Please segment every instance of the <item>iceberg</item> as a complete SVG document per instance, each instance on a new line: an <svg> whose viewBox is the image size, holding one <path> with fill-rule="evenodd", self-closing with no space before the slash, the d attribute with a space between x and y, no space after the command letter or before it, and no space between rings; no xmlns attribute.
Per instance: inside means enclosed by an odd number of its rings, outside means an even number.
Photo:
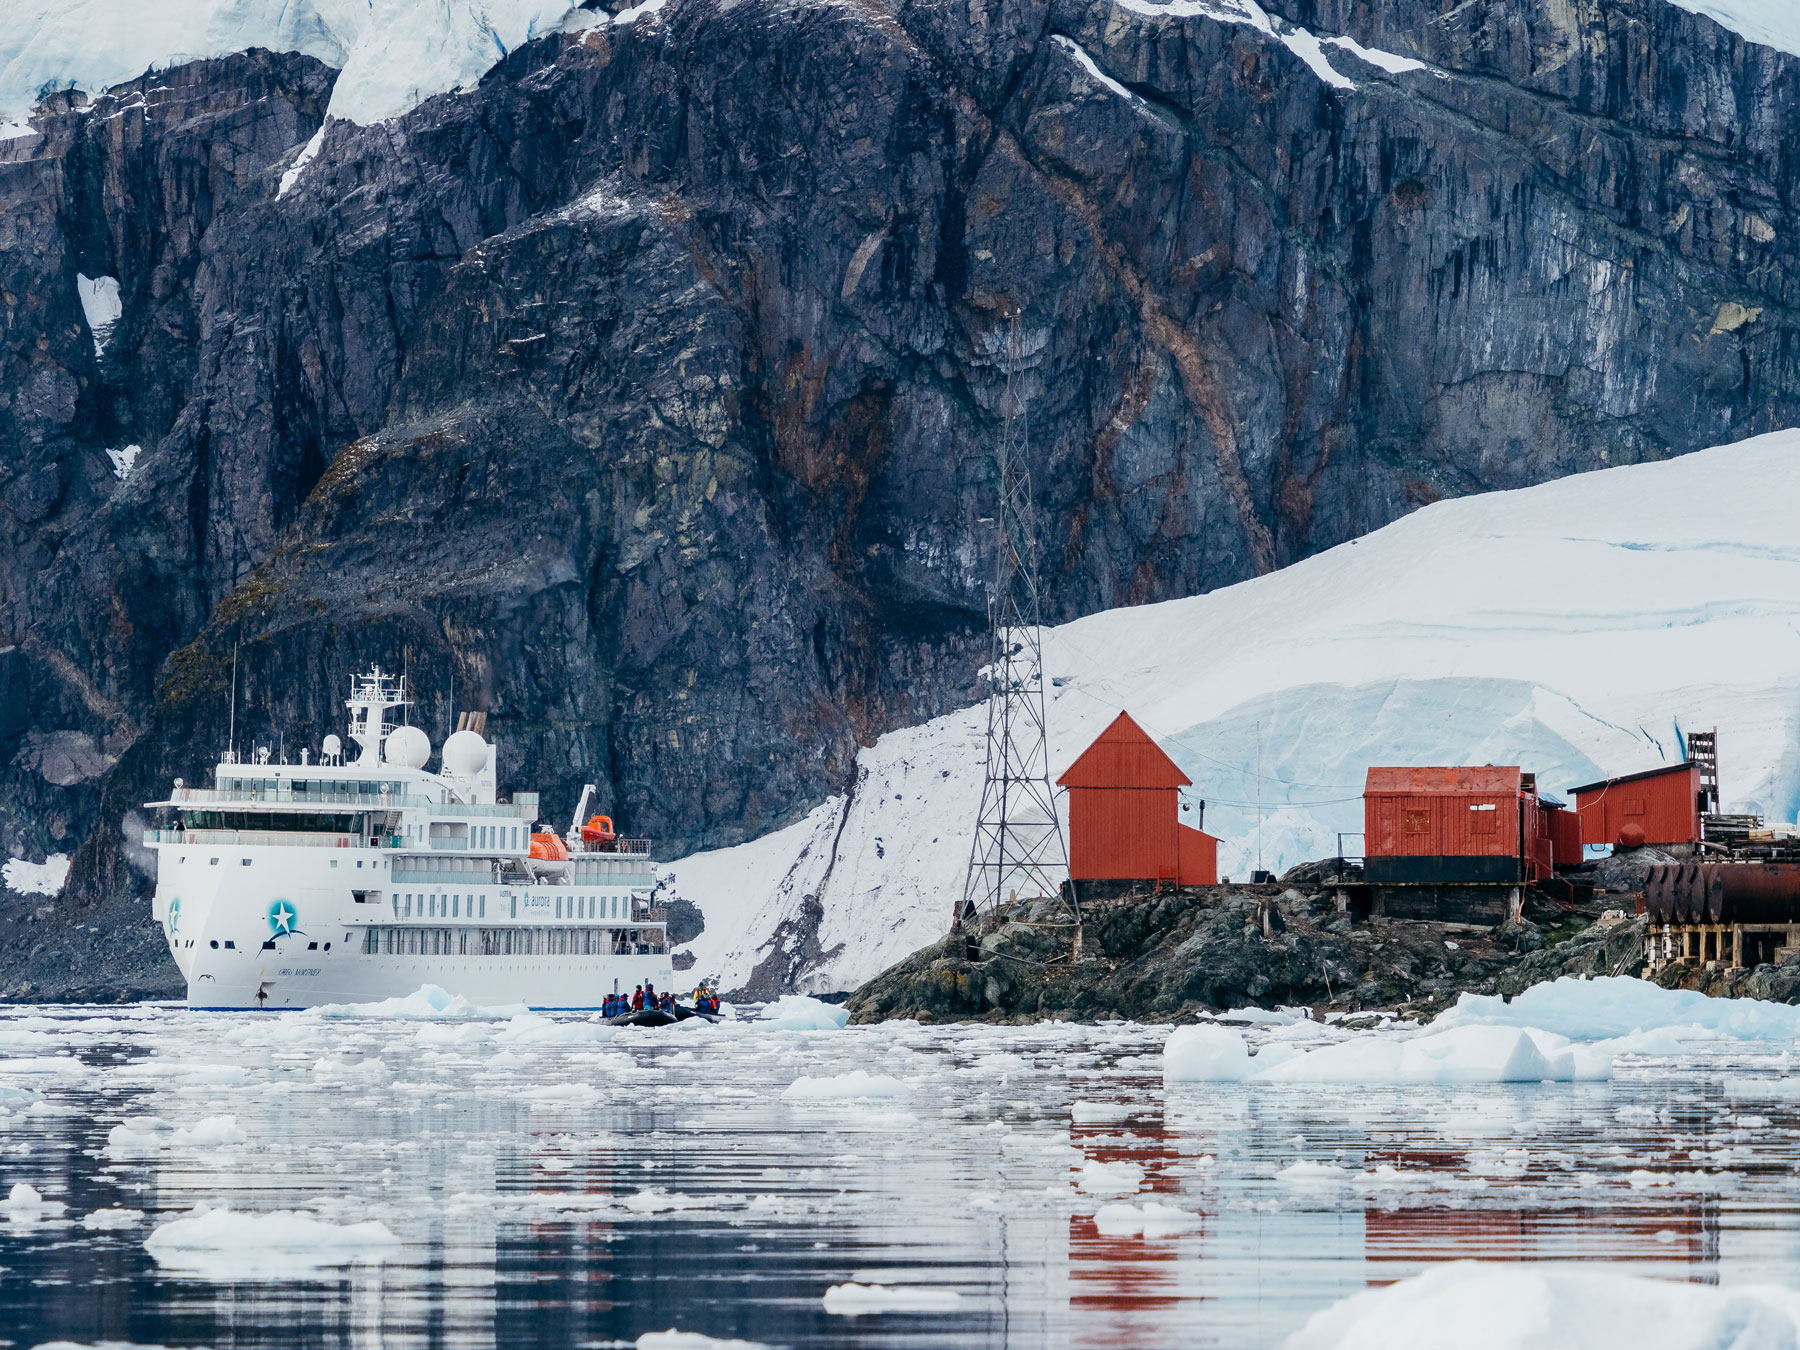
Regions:
<svg viewBox="0 0 1800 1350"><path fill-rule="evenodd" d="M762 1029L796 1030L836 1030L846 1026L849 1016L847 1008L802 995L786 995L764 1006L756 1022Z"/></svg>
<svg viewBox="0 0 1800 1350"><path fill-rule="evenodd" d="M1290 1043L1267 1046L1253 1057L1240 1033L1216 1026L1181 1027L1172 1032L1163 1052L1165 1085L1193 1082L1283 1083L1430 1083L1571 1082L1611 1077L1611 1056L1599 1047L1574 1047L1566 1037L1531 1027L1469 1025L1440 1028L1435 1025L1420 1033L1372 1033L1306 1050Z"/></svg>
<svg viewBox="0 0 1800 1350"><path fill-rule="evenodd" d="M871 1074L859 1068L843 1074L821 1077L802 1076L789 1085L781 1095L788 1100L819 1101L846 1099L890 1099L908 1095L910 1089L898 1079L885 1074Z"/></svg>

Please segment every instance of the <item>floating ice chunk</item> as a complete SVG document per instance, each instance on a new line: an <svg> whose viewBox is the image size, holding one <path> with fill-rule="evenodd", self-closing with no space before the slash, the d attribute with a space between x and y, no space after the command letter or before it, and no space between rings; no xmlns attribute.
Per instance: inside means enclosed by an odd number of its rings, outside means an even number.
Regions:
<svg viewBox="0 0 1800 1350"><path fill-rule="evenodd" d="M1400 1345L1412 1350L1580 1350L1602 1345L1629 1345L1635 1350L1691 1350L1695 1347L1733 1347L1744 1350L1793 1346L1800 1329L1800 1292L1771 1286L1720 1287L1633 1276L1599 1269L1538 1264L1519 1265L1463 1261L1444 1264L1390 1286L1358 1292L1317 1313L1284 1343L1287 1350L1383 1350Z"/></svg>
<svg viewBox="0 0 1800 1350"><path fill-rule="evenodd" d="M589 1103L597 1101L604 1095L601 1089L591 1084L579 1082L533 1085L520 1089L516 1095L532 1103L560 1104L565 1103Z"/></svg>
<svg viewBox="0 0 1800 1350"><path fill-rule="evenodd" d="M1348 1184L1351 1178L1350 1172L1342 1166L1302 1159L1286 1166L1276 1172L1275 1179L1283 1184L1310 1189L1320 1189L1333 1188Z"/></svg>
<svg viewBox="0 0 1800 1350"><path fill-rule="evenodd" d="M829 1287L822 1299L824 1311L831 1315L852 1316L889 1312L927 1312L956 1310L962 1299L958 1292L940 1288L851 1283Z"/></svg>
<svg viewBox="0 0 1800 1350"><path fill-rule="evenodd" d="M1176 1027L1165 1044L1163 1054L1165 1084L1181 1082L1229 1082L1242 1080L1250 1072L1250 1057L1242 1034L1228 1029L1210 1025Z"/></svg>
<svg viewBox="0 0 1800 1350"><path fill-rule="evenodd" d="M7 888L20 895L58 895L65 885L70 864L69 855L59 853L48 855L43 863L34 863L18 858L9 859L0 869L0 878Z"/></svg>
<svg viewBox="0 0 1800 1350"><path fill-rule="evenodd" d="M1195 1213L1153 1201L1147 1201L1140 1205L1114 1203L1101 1206L1094 1216L1095 1227L1102 1236L1115 1237L1140 1235L1148 1239L1171 1237L1196 1229L1201 1225L1200 1217Z"/></svg>
<svg viewBox="0 0 1800 1350"><path fill-rule="evenodd" d="M160 1224L145 1241L145 1248L159 1265L217 1279L289 1278L344 1265L382 1261L400 1245L393 1233L378 1220L339 1226L296 1211L242 1213L223 1207L210 1210L199 1206L189 1215Z"/></svg>
<svg viewBox="0 0 1800 1350"><path fill-rule="evenodd" d="M1076 1178L1077 1188L1090 1194L1103 1195L1120 1195L1135 1194L1140 1190L1144 1173L1143 1166L1128 1161L1110 1162L1089 1159L1082 1167Z"/></svg>
<svg viewBox="0 0 1800 1350"><path fill-rule="evenodd" d="M635 1350L773 1350L764 1343L738 1339L720 1339L698 1333L678 1331L672 1328L666 1331L645 1333L634 1342Z"/></svg>
<svg viewBox="0 0 1800 1350"><path fill-rule="evenodd" d="M768 1004L761 1011L758 1021L761 1026L767 1029L800 1030L839 1030L847 1024L849 1015L847 1007L828 1004L805 995L786 995Z"/></svg>
<svg viewBox="0 0 1800 1350"><path fill-rule="evenodd" d="M85 318L92 335L96 358L101 356L122 313L119 279L109 276L90 277L77 273L78 294Z"/></svg>
<svg viewBox="0 0 1800 1350"><path fill-rule="evenodd" d="M699 1197L677 1194L653 1187L641 1190L623 1199L621 1203L626 1210L635 1213L661 1213L706 1207L708 1201Z"/></svg>
<svg viewBox="0 0 1800 1350"><path fill-rule="evenodd" d="M144 1211L127 1208L101 1208L86 1215L79 1221L82 1227L90 1231L117 1231L133 1227L142 1222L145 1217Z"/></svg>
<svg viewBox="0 0 1800 1350"><path fill-rule="evenodd" d="M617 1034L617 1029L606 1024L582 1020L577 1021L559 1020L537 1013L522 1013L512 1017L509 1022L495 1033L495 1040L502 1044L516 1046L576 1046L596 1044L610 1039Z"/></svg>
<svg viewBox="0 0 1800 1350"><path fill-rule="evenodd" d="M783 1097L792 1100L874 1099L891 1099L908 1095L910 1091L906 1084L889 1075L868 1073L860 1068L843 1074L821 1077L802 1076L789 1085L782 1093Z"/></svg>
<svg viewBox="0 0 1800 1350"><path fill-rule="evenodd" d="M425 985L412 994L368 1003L319 1005L302 1014L308 1017L478 1018L494 1020L510 1018L527 1012L523 1005L476 1006L461 995L453 995L437 985Z"/></svg>
<svg viewBox="0 0 1800 1350"><path fill-rule="evenodd" d="M1098 1102L1086 1100L1076 1100L1070 1107L1072 1121L1080 1123L1111 1122L1129 1119L1134 1114L1134 1108L1128 1104L1113 1102Z"/></svg>
<svg viewBox="0 0 1800 1350"><path fill-rule="evenodd" d="M1794 1040L1800 1037L1800 1007L1749 999L1716 999L1695 991L1663 989L1646 981L1627 977L1599 977L1589 980L1566 977L1533 986L1506 1003L1498 996L1463 994L1456 1005L1436 1018L1432 1028L1468 1026L1530 1026L1586 1042L1657 1029L1702 1038L1713 1035L1745 1040Z"/></svg>
<svg viewBox="0 0 1800 1350"><path fill-rule="evenodd" d="M10 1222L23 1225L34 1223L59 1215L68 1207L62 1202L46 1200L36 1188L28 1183L20 1182L13 1184L6 1199L0 1202L0 1214Z"/></svg>
<svg viewBox="0 0 1800 1350"><path fill-rule="evenodd" d="M1253 1007L1246 1007L1228 1011L1220 1015L1220 1020L1225 1021L1285 1026L1305 1019L1292 1012L1283 1010L1270 1010Z"/></svg>

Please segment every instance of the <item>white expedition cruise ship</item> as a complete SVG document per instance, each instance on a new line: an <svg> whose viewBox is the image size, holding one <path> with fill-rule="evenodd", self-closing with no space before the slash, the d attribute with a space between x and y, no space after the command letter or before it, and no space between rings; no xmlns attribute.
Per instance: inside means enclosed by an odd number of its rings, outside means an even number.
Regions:
<svg viewBox="0 0 1800 1350"><path fill-rule="evenodd" d="M179 824L144 835L159 858L153 910L187 983L189 1006L199 1008L292 1008L405 996L431 983L478 1004L523 1004L539 1008L590 1008L647 980L664 990L674 984L663 913L649 904L654 880L648 841L619 838L604 815L571 827L567 841L541 828L537 793L496 798L495 748L483 739L485 717L468 714L443 746L439 773L426 772L432 745L423 729L390 722L389 713L407 706L405 681L376 669L351 681L349 736L360 752L346 764L338 737L326 736L318 762L272 763L263 749L246 762L227 750L208 790L176 786L169 799L147 805L179 811Z"/></svg>

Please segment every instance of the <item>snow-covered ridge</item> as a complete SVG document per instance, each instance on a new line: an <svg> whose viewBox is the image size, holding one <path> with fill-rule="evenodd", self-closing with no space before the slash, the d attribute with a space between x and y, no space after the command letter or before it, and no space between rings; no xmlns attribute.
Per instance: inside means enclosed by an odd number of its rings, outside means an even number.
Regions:
<svg viewBox="0 0 1800 1350"><path fill-rule="evenodd" d="M1522 763L1548 791L1681 758L1683 726L1719 727L1722 788L1728 806L1791 822L1800 803L1800 431L1784 432L1667 461L1579 475L1534 488L1441 502L1364 538L1268 576L1199 597L1097 614L1045 633L1053 764L1059 772L1122 707L1159 739L1194 781L1189 800L1206 799L1205 826L1222 837L1220 871L1243 878L1257 862L1274 870L1337 852L1337 831L1361 831L1363 773L1374 763ZM756 966L774 929L815 893L824 907L820 946L832 956L806 978L811 991L852 986L942 934L961 887L982 773L982 709L975 707L886 736L860 756L857 788L774 835L674 863L675 888L705 911L707 930L692 944L701 972L739 982Z"/></svg>
<svg viewBox="0 0 1800 1350"><path fill-rule="evenodd" d="M14 0L0 31L0 124L21 117L48 91L72 87L94 92L159 69L257 47L309 55L341 71L329 108L330 116L365 124L397 116L438 93L469 87L517 46L557 29L577 6L569 0Z"/></svg>

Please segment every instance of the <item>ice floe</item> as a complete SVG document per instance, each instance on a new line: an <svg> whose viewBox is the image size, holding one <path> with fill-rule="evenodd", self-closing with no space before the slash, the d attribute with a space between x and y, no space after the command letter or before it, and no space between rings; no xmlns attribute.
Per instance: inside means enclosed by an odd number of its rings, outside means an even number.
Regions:
<svg viewBox="0 0 1800 1350"><path fill-rule="evenodd" d="M1536 985L1506 1001L1497 996L1463 994L1456 1005L1436 1018L1433 1028L1480 1026L1532 1027L1582 1042L1631 1037L1640 1032L1667 1031L1678 1037L1792 1041L1800 1038L1800 1007L1752 999L1713 998L1697 991L1669 990L1633 977L1602 977L1585 980L1567 977ZM1671 1045L1671 1041L1639 1040L1640 1053L1660 1053L1654 1047Z"/></svg>
<svg viewBox="0 0 1800 1350"><path fill-rule="evenodd" d="M159 1224L143 1243L158 1265L214 1279L292 1278L347 1265L384 1261L401 1243L383 1223L372 1220L340 1226L297 1211L241 1212L222 1206L215 1208L198 1207L188 1215Z"/></svg>
<svg viewBox="0 0 1800 1350"><path fill-rule="evenodd" d="M822 1299L824 1310L832 1315L853 1316L879 1313L955 1311L961 1303L961 1295L955 1291L932 1287L850 1283L829 1287Z"/></svg>
<svg viewBox="0 0 1800 1350"><path fill-rule="evenodd" d="M891 1075L869 1073L861 1068L841 1074L821 1077L801 1076L783 1090L782 1096L792 1100L815 1101L842 1099L890 1099L906 1096L910 1091L907 1085Z"/></svg>
<svg viewBox="0 0 1800 1350"><path fill-rule="evenodd" d="M1415 1033L1373 1032L1306 1050L1286 1041L1267 1044L1253 1057L1242 1034L1223 1027L1203 1025L1177 1028L1165 1043L1163 1071L1165 1084L1193 1082L1302 1083L1417 1083L1566 1082L1607 1078L1611 1073L1612 1056L1600 1047L1575 1046L1565 1037L1531 1027L1464 1025Z"/></svg>
<svg viewBox="0 0 1800 1350"><path fill-rule="evenodd" d="M849 1015L846 1007L825 1003L812 997L801 995L787 995L767 1004L759 1013L758 1024L766 1029L803 1030L839 1030L847 1024Z"/></svg>
<svg viewBox="0 0 1800 1350"><path fill-rule="evenodd" d="M1285 1342L1286 1350L1584 1350L1600 1346L1630 1346L1634 1350L1696 1350L1700 1347L1736 1350L1787 1350L1800 1334L1800 1292L1772 1286L1723 1287L1644 1277L1585 1267L1459 1261L1441 1265L1392 1285L1358 1292L1315 1314Z"/></svg>
<svg viewBox="0 0 1800 1350"><path fill-rule="evenodd" d="M1142 1204L1114 1203L1101 1206L1094 1215L1095 1228L1101 1235L1110 1237L1141 1236L1150 1239L1174 1237L1201 1227L1202 1221L1197 1213L1153 1201L1147 1201Z"/></svg>

